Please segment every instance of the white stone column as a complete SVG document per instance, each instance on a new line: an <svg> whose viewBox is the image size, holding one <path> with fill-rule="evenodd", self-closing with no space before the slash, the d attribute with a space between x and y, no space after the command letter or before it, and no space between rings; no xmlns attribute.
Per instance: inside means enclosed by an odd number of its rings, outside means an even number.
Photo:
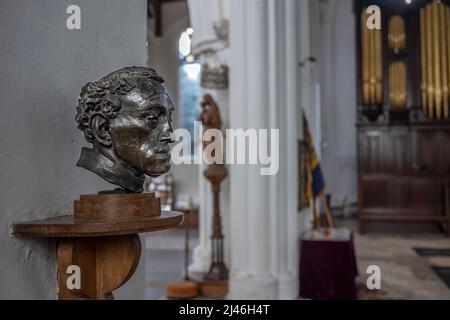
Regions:
<svg viewBox="0 0 450 320"><path fill-rule="evenodd" d="M204 178L203 173L205 169L205 165L199 165L198 176L199 186L198 184L199 199L199 243L193 250L192 262L189 266L189 272L193 275L201 275L207 272L210 265L211 248L210 235L211 213L212 199L209 185L207 180Z"/></svg>
<svg viewBox="0 0 450 320"><path fill-rule="evenodd" d="M278 229L278 250L279 256L274 259L279 262L277 271L279 283L278 299L295 299L298 295L298 231L297 227L298 221L298 89L298 78L299 74L296 36L298 28L296 16L297 1L293 0L278 1L271 0L275 8L274 21L285 21L278 26L276 34L283 35L276 46L278 53L272 60L279 63L278 92L279 99L274 99L272 107L278 116L273 122L280 127L280 170L278 175L274 177L273 187L278 193L272 213L275 223L279 218Z"/></svg>
<svg viewBox="0 0 450 320"><path fill-rule="evenodd" d="M231 2L230 37L231 41L230 60L230 128L279 129L279 172L273 176L261 176L259 165L231 166L230 189L230 205L231 267L228 299L295 299L298 295L298 173L299 98L298 91L299 76L298 61L298 0L247 0Z"/></svg>
<svg viewBox="0 0 450 320"><path fill-rule="evenodd" d="M276 281L270 270L269 212L269 178L259 176L257 166L241 166L235 165L230 167L230 190L231 260L228 299L271 299L276 298ZM247 1L231 1L230 20L230 124L231 129L268 128L268 101L267 85L268 79L267 64L267 27L265 21L267 14L267 1L247 0Z"/></svg>

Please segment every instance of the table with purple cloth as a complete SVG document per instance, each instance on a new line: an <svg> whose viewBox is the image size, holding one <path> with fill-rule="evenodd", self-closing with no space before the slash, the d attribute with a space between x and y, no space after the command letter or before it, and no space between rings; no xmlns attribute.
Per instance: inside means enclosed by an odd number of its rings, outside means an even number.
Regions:
<svg viewBox="0 0 450 320"><path fill-rule="evenodd" d="M351 231L344 229L320 229L307 233L300 241L300 268L299 272L300 290L300 297L308 299L321 300L351 300L356 299L356 292L355 279L358 274L352 235Z"/></svg>

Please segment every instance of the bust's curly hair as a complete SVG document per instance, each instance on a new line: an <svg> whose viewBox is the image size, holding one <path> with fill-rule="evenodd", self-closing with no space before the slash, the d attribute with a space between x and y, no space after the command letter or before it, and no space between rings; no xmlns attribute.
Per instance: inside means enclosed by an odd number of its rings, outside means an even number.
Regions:
<svg viewBox="0 0 450 320"><path fill-rule="evenodd" d="M90 120L93 114L100 114L109 119L114 119L118 114L121 108L121 96L125 95L136 88L138 79L146 78L147 80L163 83L164 81L156 72L154 69L146 67L127 67L113 72L109 74L97 81L87 83L82 89L78 100L77 113L75 119L78 128L83 131L85 138L88 142L93 143L95 139L90 126Z"/></svg>

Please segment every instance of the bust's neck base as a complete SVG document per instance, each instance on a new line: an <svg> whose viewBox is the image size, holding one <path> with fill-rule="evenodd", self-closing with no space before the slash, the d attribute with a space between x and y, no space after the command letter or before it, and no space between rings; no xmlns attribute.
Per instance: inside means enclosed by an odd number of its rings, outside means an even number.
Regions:
<svg viewBox="0 0 450 320"><path fill-rule="evenodd" d="M82 148L80 157L76 165L96 174L105 180L111 183L119 186L130 192L139 193L143 192L143 186L145 178L144 175L136 176L132 171L117 163L100 153L99 153L93 149L86 148Z"/></svg>

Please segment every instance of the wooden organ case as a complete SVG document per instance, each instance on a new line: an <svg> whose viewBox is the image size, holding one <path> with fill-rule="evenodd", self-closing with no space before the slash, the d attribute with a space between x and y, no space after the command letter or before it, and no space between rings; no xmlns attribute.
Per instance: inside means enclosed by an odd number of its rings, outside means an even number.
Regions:
<svg viewBox="0 0 450 320"><path fill-rule="evenodd" d="M357 149L358 155L358 202L360 230L364 231L365 222L377 220L392 221L432 221L438 223L446 233L450 236L450 119L449 115L450 101L450 0L412 0L409 4L403 0L355 0L354 9L357 17L358 95ZM381 14L381 30L368 28L367 21L374 13L372 5L379 6Z"/></svg>

